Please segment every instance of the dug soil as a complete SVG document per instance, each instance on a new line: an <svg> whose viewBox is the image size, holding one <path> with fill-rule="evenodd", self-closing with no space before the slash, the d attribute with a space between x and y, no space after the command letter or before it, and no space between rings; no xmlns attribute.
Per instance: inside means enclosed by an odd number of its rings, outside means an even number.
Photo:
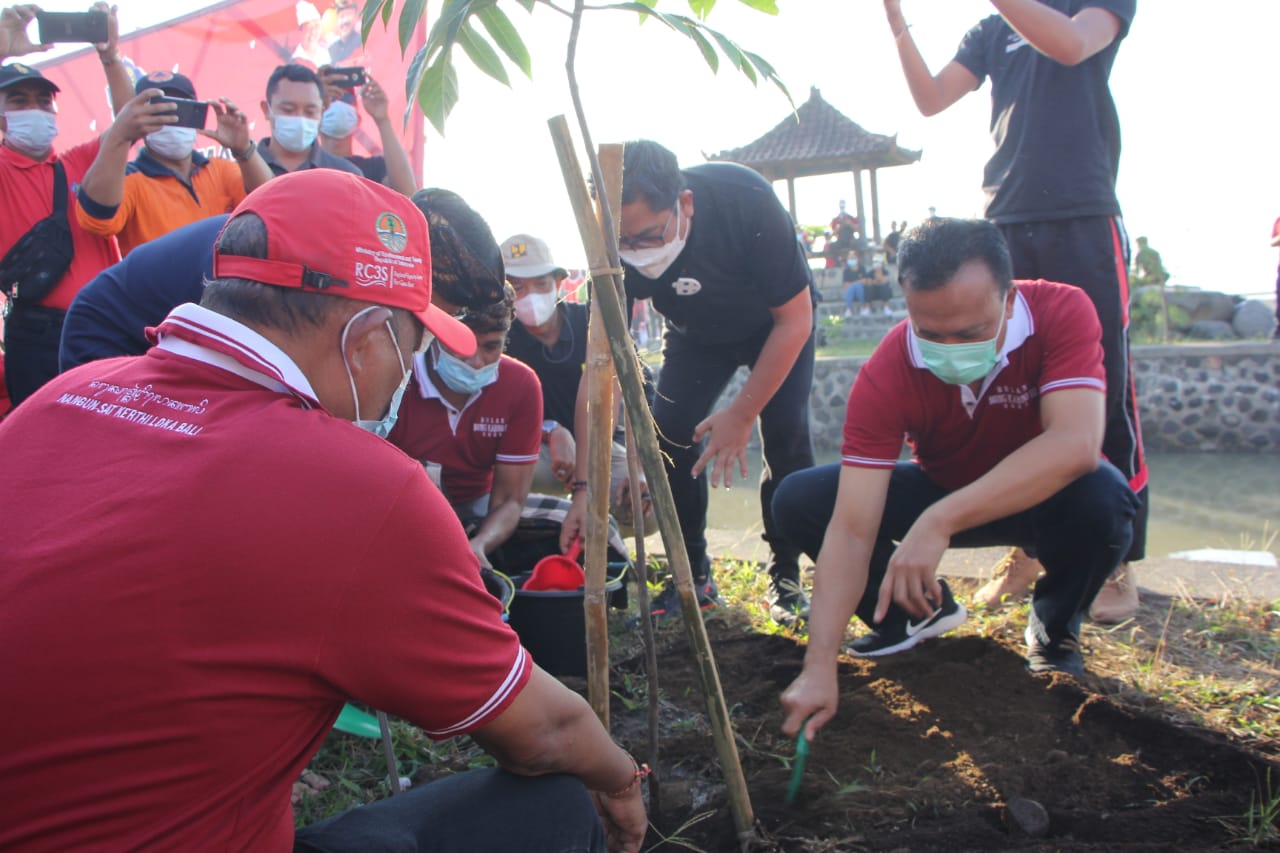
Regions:
<svg viewBox="0 0 1280 853"><path fill-rule="evenodd" d="M1143 711L1112 702L1104 679L1028 675L1014 637L944 637L881 660L840 659L840 711L813 742L795 803L785 804L795 743L782 735L779 694L801 670L804 647L787 637L765 635L713 619L707 623L758 825L758 851L1221 850L1234 846L1252 795L1280 782L1280 763L1212 731L1173 723L1157 706ZM696 670L681 629L664 632L660 662L661 736L659 804L646 850L667 839L658 849L738 850L736 836ZM637 754L645 754L646 712L640 659L617 666L611 715L614 735Z"/></svg>

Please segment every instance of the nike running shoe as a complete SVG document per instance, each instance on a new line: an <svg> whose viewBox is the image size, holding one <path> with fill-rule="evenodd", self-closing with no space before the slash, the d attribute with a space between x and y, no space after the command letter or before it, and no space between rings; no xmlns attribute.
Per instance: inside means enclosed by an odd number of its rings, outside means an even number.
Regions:
<svg viewBox="0 0 1280 853"><path fill-rule="evenodd" d="M955 600L946 582L939 580L943 595L942 604L929 616L921 619L914 619L898 606L891 607L884 621L871 632L856 639L846 648L851 655L861 657L886 656L912 648L923 640L942 635L960 626L967 617L967 610Z"/></svg>

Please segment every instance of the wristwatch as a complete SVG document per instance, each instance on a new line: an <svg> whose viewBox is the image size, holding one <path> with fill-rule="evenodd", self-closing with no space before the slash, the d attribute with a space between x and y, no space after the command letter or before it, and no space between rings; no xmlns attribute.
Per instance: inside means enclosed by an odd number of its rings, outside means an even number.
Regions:
<svg viewBox="0 0 1280 853"><path fill-rule="evenodd" d="M251 139L248 146L243 153L232 150L230 152L234 160L238 162L246 162L252 157L256 150L257 146L255 141Z"/></svg>
<svg viewBox="0 0 1280 853"><path fill-rule="evenodd" d="M560 426L558 422L552 419L543 420L542 427L542 432L544 437L548 437L556 428Z"/></svg>

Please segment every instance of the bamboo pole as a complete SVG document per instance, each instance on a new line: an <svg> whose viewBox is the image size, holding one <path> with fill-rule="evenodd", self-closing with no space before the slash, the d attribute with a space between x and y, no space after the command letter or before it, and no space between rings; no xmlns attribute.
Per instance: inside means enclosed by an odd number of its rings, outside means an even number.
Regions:
<svg viewBox="0 0 1280 853"><path fill-rule="evenodd" d="M605 727L609 728L609 691L608 659L609 647L606 604L608 515L611 447L614 417L613 385L614 375L606 331L600 319L599 301L593 297L590 303L586 371L588 387L588 466L585 479L580 472L576 478L588 481L587 512L585 527L586 579L584 601L587 657L588 701ZM600 157L607 187L621 195L622 146L602 146ZM593 251L587 258L591 270L608 268L607 251L602 241L598 254Z"/></svg>
<svg viewBox="0 0 1280 853"><path fill-rule="evenodd" d="M649 484L656 517L682 606L683 619L699 674L713 737L726 781L727 792L741 849L747 850L755 839L754 817L725 699L693 585L691 571L658 445L656 431L645 401L636 356L630 340L619 292L622 271L616 260L617 251L596 217L564 116L556 116L548 122L571 202L588 257L593 258L606 254L610 265L590 271L596 286L593 290L608 337L625 404L636 434L636 444Z"/></svg>

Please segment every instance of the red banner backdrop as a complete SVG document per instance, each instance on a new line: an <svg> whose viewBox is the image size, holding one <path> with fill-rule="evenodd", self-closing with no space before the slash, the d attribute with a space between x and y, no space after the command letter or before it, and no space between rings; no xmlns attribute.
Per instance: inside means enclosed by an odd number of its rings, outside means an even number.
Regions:
<svg viewBox="0 0 1280 853"><path fill-rule="evenodd" d="M358 41L360 4L340 15L337 6L352 6L352 0L230 0L121 37L119 47L122 58L145 73L160 70L179 71L192 79L201 100L228 97L249 115L254 140L270 135L269 125L259 105L264 98L267 79L275 66L292 61L312 67L328 62L343 66L363 65L388 94L393 125L400 129L405 106L404 82L409 61L424 42L424 27L419 27L403 58L393 20L389 30L376 23L365 46L344 35L344 25L353 18ZM62 89L58 96L59 126L58 149L66 149L104 131L112 119L103 72L92 47L56 59L32 63ZM401 137L416 171L420 173L423 160L423 116L416 107ZM381 154L381 145L375 125L361 107L361 123L352 142L356 154Z"/></svg>

